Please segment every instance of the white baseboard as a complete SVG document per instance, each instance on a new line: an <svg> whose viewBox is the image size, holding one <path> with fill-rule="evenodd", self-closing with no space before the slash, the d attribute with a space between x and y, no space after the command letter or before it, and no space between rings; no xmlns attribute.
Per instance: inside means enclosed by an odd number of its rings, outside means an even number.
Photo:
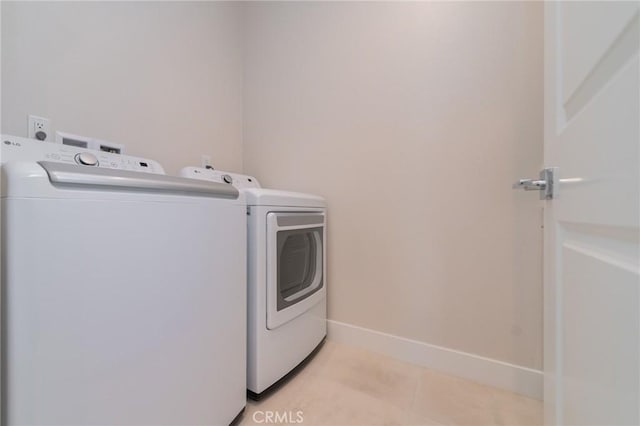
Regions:
<svg viewBox="0 0 640 426"><path fill-rule="evenodd" d="M537 399L542 399L543 385L543 373L540 371L484 357L397 336L331 320L328 320L328 339L337 342L356 346L392 357L407 362L477 382L483 384L503 389Z"/></svg>

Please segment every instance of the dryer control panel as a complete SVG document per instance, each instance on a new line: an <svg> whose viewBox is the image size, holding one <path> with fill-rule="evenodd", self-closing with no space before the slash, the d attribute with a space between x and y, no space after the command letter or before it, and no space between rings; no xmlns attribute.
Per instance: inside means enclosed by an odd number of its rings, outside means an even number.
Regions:
<svg viewBox="0 0 640 426"><path fill-rule="evenodd" d="M165 174L163 167L158 162L149 159L125 155L108 153L103 151L93 150L55 143L7 135L2 135L0 142L0 163L12 161L51 161L93 167L134 171L156 174Z"/></svg>
<svg viewBox="0 0 640 426"><path fill-rule="evenodd" d="M237 189L262 188L255 177L251 176L211 169L198 167L185 167L180 172L180 176L190 178L202 180L206 180L221 183L231 184Z"/></svg>

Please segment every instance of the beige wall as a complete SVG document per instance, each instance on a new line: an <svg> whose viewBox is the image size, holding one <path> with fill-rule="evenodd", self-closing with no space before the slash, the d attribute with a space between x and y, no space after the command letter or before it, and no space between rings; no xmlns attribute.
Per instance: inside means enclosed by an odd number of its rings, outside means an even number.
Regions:
<svg viewBox="0 0 640 426"><path fill-rule="evenodd" d="M268 186L323 194L329 202L329 315L332 319L534 368L542 367L542 317L540 205L536 195L512 192L510 185L519 176L536 174L542 162L542 23L542 3L254 3L245 10L244 169Z"/></svg>
<svg viewBox="0 0 640 426"><path fill-rule="evenodd" d="M221 168L242 169L242 8L236 4L205 2L198 3L184 2L10 2L2 1L2 132L22 136L27 135L27 114L34 114L50 118L54 129L126 144L127 153L158 159L170 173L187 164L200 164L202 154L210 155L215 165Z"/></svg>

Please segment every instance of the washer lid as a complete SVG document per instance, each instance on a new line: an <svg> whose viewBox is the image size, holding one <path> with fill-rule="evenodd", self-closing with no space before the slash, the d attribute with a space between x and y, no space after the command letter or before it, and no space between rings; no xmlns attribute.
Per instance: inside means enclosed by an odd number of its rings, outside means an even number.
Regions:
<svg viewBox="0 0 640 426"><path fill-rule="evenodd" d="M245 189L242 192L246 195L247 205L262 206L304 207L313 207L326 208L326 201L320 196L302 193L269 189L257 188Z"/></svg>

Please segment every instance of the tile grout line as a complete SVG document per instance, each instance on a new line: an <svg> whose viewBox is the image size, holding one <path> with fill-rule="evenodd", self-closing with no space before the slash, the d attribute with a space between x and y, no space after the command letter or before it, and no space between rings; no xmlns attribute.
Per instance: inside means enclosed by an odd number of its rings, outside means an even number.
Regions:
<svg viewBox="0 0 640 426"><path fill-rule="evenodd" d="M415 404L416 404L419 391L420 391L423 373L423 371L421 371L421 372L417 379L417 383L414 389L414 390L411 402L407 413L407 425L411 421L411 417L415 414L417 418L417 414L415 412ZM424 370L423 366L420 370Z"/></svg>

